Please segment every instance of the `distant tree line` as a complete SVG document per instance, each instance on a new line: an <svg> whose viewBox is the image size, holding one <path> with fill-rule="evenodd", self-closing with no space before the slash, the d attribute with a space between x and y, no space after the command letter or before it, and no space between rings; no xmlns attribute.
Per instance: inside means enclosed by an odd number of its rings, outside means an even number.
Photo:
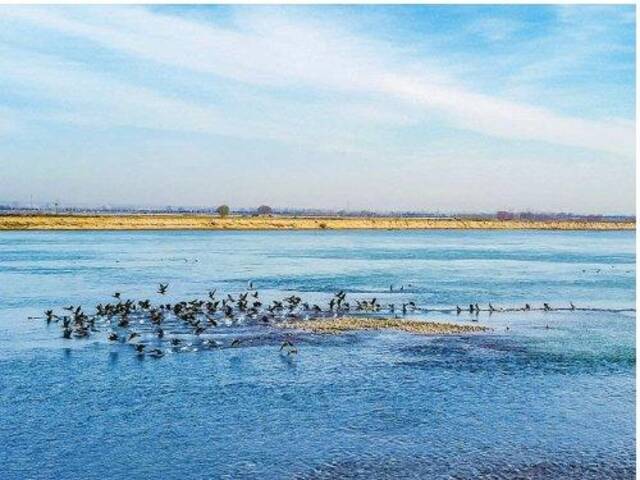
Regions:
<svg viewBox="0 0 640 480"><path fill-rule="evenodd" d="M545 212L520 212L498 211L495 216L496 219L501 220L517 220L540 221L614 221L634 219L634 217L626 216L598 215L588 215L576 214L568 212L551 213Z"/></svg>
<svg viewBox="0 0 640 480"><path fill-rule="evenodd" d="M261 205L256 208L239 208L232 211L229 205L223 204L216 207L190 207L170 206L154 208L149 208L133 206L112 206L86 207L67 205L62 205L55 203L43 203L33 206L17 202L1 202L0 207L0 212L7 214L53 213L66 214L151 214L166 213L189 214L216 214L223 218L234 213L238 215L274 215L324 217L382 217L386 216L410 218L426 218L443 219L447 218L474 219L522 220L559 221L635 221L635 215L607 215L577 214L569 212L517 212L505 210L493 212L459 213L448 213L417 211L382 211L360 210L307 209L285 208L276 209L266 205Z"/></svg>
<svg viewBox="0 0 640 480"><path fill-rule="evenodd" d="M231 213L230 207L226 203L216 208L216 212L219 216L223 218L227 216ZM270 206L266 205L261 205L254 211L258 215L269 215L273 214L273 210Z"/></svg>

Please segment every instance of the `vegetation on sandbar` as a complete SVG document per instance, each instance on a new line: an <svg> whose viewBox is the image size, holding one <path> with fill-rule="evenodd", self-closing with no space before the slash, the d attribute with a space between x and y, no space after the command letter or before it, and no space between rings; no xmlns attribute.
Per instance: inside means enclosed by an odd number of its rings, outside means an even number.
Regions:
<svg viewBox="0 0 640 480"><path fill-rule="evenodd" d="M448 323L431 322L386 318L360 317L348 316L335 318L288 322L279 325L279 327L319 333L337 334L349 331L370 330L398 330L406 332L427 335L457 334L483 332L490 330L489 328L477 325L464 325Z"/></svg>

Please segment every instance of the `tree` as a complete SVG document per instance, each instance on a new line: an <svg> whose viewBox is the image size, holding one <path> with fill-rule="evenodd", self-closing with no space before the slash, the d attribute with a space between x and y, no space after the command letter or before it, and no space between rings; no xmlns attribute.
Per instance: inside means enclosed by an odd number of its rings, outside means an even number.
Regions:
<svg viewBox="0 0 640 480"><path fill-rule="evenodd" d="M272 208L266 205L260 205L262 206L258 207L257 212L259 215L268 215L272 214Z"/></svg>
<svg viewBox="0 0 640 480"><path fill-rule="evenodd" d="M220 217L225 217L229 215L230 211L230 209L228 205L223 205L220 205L216 210Z"/></svg>

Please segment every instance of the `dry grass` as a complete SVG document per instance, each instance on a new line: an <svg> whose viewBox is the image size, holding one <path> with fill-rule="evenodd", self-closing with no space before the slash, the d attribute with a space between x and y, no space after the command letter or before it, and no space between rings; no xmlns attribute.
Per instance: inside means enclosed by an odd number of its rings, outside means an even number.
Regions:
<svg viewBox="0 0 640 480"><path fill-rule="evenodd" d="M462 325L447 323L425 322L398 319L357 317L340 317L342 318L323 319L289 322L280 325L281 327L318 333L337 334L349 331L374 330L397 330L411 333L427 335L439 335L483 332L491 330L486 327L475 325Z"/></svg>
<svg viewBox="0 0 640 480"><path fill-rule="evenodd" d="M0 230L188 230L306 230L357 229L495 229L505 230L528 229L563 230L624 230L635 229L635 222L539 221L515 221L417 218L382 217L373 218L363 217L305 217L265 216L261 217L245 216L232 216L224 218L207 215L141 215L0 215Z"/></svg>

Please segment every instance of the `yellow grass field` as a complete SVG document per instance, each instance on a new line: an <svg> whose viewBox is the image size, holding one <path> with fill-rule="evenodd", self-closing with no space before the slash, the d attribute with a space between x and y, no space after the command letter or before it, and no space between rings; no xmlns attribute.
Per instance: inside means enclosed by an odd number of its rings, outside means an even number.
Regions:
<svg viewBox="0 0 640 480"><path fill-rule="evenodd" d="M542 221L498 220L446 219L386 217L329 217L277 216L230 216L225 218L209 215L179 214L85 215L11 215L0 215L0 230L305 230L374 229L485 229L506 230L529 229L560 230L635 230L635 222Z"/></svg>

